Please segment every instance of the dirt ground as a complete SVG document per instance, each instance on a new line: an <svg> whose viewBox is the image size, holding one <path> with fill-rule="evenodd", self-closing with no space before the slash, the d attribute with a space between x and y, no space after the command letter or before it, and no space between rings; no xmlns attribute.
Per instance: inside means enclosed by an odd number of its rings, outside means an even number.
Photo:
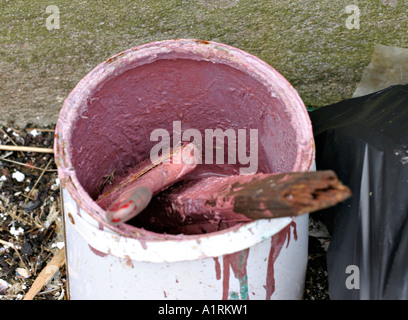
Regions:
<svg viewBox="0 0 408 320"><path fill-rule="evenodd" d="M63 230L59 192L59 183L53 154L38 152L23 152L3 151L0 164L0 300L21 300L27 293L35 280L53 257L64 247ZM0 127L0 141L2 145L39 147L45 149L53 148L54 128L14 128ZM47 300L66 299L65 267L62 267L44 286L34 299Z"/></svg>

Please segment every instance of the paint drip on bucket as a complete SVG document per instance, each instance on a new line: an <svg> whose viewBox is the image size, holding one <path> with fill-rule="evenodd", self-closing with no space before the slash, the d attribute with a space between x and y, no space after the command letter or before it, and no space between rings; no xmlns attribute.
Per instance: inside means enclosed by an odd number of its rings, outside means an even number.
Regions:
<svg viewBox="0 0 408 320"><path fill-rule="evenodd" d="M247 264L250 248L248 248L241 251L226 255L223 256L223 267L222 276L223 290L222 299L225 300L231 299L236 300L249 300L248 283ZM293 228L293 235L295 242L298 238L297 234L295 221L293 221L271 238L271 245L268 259L267 270L264 287L266 291L266 300L270 300L275 290L274 264L277 258L286 241L287 241L286 247L289 246L291 235L291 231ZM229 287L231 269L232 269L234 276L239 282L239 292L230 292ZM221 265L218 256L214 258L215 263L216 279L221 281Z"/></svg>

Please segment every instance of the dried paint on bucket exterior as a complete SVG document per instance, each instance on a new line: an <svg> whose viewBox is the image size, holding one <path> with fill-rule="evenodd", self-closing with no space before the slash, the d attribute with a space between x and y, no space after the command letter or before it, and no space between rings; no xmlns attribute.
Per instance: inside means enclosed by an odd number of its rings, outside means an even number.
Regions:
<svg viewBox="0 0 408 320"><path fill-rule="evenodd" d="M209 126L222 129L259 128L260 153L258 166L265 172L310 171L314 162L313 135L309 118L303 103L294 89L277 71L256 57L236 48L218 43L186 39L156 42L133 48L116 55L99 65L81 80L65 101L58 120L55 137L55 153L61 184L66 244L69 293L71 299L296 299L302 298L307 259L308 215L298 217L256 221L205 234L167 234L147 230L129 223L118 227L108 224L103 217L105 212L94 201L106 176L113 171L131 167L144 159L153 145L148 134L155 128L171 129L173 121L179 120L187 126L203 130Z"/></svg>

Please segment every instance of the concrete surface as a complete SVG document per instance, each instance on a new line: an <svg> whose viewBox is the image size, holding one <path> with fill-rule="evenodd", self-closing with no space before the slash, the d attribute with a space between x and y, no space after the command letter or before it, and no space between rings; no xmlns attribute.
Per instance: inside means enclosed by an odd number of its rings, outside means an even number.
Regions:
<svg viewBox="0 0 408 320"><path fill-rule="evenodd" d="M221 42L240 48L258 56L274 67L286 77L298 91L307 106L318 107L351 97L361 77L363 70L370 62L375 44L408 48L408 21L407 17L408 1L396 0L348 1L314 0L291 1L287 0L185 0L92 1L44 0L23 1L1 0L0 5L0 124L14 124L21 127L27 124L42 125L51 125L55 123L64 99L82 77L86 75L92 68L112 55L128 48L148 42L173 38L196 38ZM50 18L55 12L45 12L48 5L56 5L59 10L59 29L47 29L47 23L55 26L57 21ZM357 12L345 10L349 5L357 5L359 10L359 21L356 17Z"/></svg>

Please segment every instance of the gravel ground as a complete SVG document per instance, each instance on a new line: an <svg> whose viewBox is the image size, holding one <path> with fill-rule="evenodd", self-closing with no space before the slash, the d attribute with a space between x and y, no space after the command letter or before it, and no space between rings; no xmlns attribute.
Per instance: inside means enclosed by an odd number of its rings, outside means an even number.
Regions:
<svg viewBox="0 0 408 320"><path fill-rule="evenodd" d="M0 164L0 298L6 300L19 300L23 298L38 275L51 259L63 246L62 220L60 211L59 182L57 178L56 166L53 160L53 154L44 153L1 151ZM32 129L28 127L22 130L10 127L2 127L0 134L0 144L5 145L32 146L47 148L52 148L54 135L53 129L45 128ZM35 298L50 300L66 298L65 281L65 269L63 266Z"/></svg>
<svg viewBox="0 0 408 320"><path fill-rule="evenodd" d="M22 300L30 289L34 281L50 260L63 246L63 226L60 208L59 185L53 154L45 153L1 151L0 158L0 300ZM310 219L309 255L304 296L304 300L329 300L326 262L326 252L329 236L323 224ZM0 144L48 148L52 148L54 135L53 127L41 128L33 128L29 125L23 129L13 128L12 126L0 127ZM50 300L57 300L66 299L66 278L65 267L62 267L33 299Z"/></svg>

